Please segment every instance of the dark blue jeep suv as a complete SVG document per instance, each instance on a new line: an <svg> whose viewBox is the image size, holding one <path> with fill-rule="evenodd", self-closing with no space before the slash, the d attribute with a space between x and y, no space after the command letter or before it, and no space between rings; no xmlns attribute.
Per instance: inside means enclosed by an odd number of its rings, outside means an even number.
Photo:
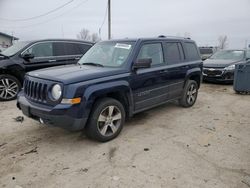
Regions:
<svg viewBox="0 0 250 188"><path fill-rule="evenodd" d="M60 127L71 130L80 130L85 128L87 136L102 142L110 140L114 138L121 132L126 118L132 117L136 113L149 109L172 100L178 100L181 106L190 107L195 103L201 81L202 73L202 61L195 42L189 39L168 37L161 37L159 38L128 40L115 40L99 42L92 47L79 61L77 65L69 65L53 68L44 69L27 73L25 77L23 89L19 94L17 105L25 115L46 124Z"/></svg>

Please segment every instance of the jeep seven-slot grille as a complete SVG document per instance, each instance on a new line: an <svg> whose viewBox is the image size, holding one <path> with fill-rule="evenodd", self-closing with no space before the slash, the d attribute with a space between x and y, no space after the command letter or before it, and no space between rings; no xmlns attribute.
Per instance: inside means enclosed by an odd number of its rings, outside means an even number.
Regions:
<svg viewBox="0 0 250 188"><path fill-rule="evenodd" d="M48 87L47 84L42 83L34 81L28 80L26 79L24 82L24 91L26 98L28 98L32 100L43 102L46 102L47 88Z"/></svg>

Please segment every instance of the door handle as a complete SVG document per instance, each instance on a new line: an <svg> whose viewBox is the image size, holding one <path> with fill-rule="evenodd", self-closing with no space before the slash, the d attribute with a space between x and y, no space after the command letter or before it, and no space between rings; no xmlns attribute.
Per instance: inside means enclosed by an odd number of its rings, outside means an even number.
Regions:
<svg viewBox="0 0 250 188"><path fill-rule="evenodd" d="M52 59L47 61L51 62L56 62L56 60L54 59Z"/></svg>
<svg viewBox="0 0 250 188"><path fill-rule="evenodd" d="M81 57L76 57L75 60L79 60L80 58Z"/></svg>
<svg viewBox="0 0 250 188"><path fill-rule="evenodd" d="M168 70L161 70L160 73L168 73Z"/></svg>

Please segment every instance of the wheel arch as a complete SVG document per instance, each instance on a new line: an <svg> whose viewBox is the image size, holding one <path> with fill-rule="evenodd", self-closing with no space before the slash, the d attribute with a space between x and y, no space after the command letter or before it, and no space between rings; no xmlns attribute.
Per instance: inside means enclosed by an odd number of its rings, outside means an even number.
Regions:
<svg viewBox="0 0 250 188"><path fill-rule="evenodd" d="M23 79L25 74L24 71L20 70L20 68L17 69L16 67L14 68L9 69L5 68L0 68L0 75L4 75L5 74L13 76L18 79L22 86L23 84Z"/></svg>
<svg viewBox="0 0 250 188"><path fill-rule="evenodd" d="M84 98L87 103L86 106L89 111L90 109L89 114L92 110L92 106L93 107L97 100L107 97L115 99L119 101L124 107L126 113L126 117L130 117L132 116L133 108L133 102L132 93L128 82L124 81L117 81L115 82L111 82L99 84L94 85L87 88L84 93Z"/></svg>
<svg viewBox="0 0 250 188"><path fill-rule="evenodd" d="M202 78L201 74L202 76L202 72L200 68L196 68L189 70L186 75L185 81L185 85L188 80L193 80L197 82L198 86L199 89L200 87Z"/></svg>

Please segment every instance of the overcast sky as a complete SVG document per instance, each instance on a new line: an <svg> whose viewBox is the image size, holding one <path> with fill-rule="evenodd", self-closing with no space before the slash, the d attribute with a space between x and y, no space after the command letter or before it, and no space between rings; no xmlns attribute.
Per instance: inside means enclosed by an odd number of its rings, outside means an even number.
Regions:
<svg viewBox="0 0 250 188"><path fill-rule="evenodd" d="M131 38L140 37L154 37L160 35L182 36L188 35L200 45L216 45L220 35L227 35L229 39L229 48L244 48L247 39L250 44L250 0L111 0L112 4L112 38L123 38L127 37ZM107 6L107 0L74 0L69 4L61 9L45 16L35 19L24 21L8 21L4 19L24 19L41 15L70 1L71 0L0 0L0 32L12 33L21 40L29 40L45 38L76 38L77 34L83 27L97 33L102 24ZM102 39L107 39L107 18L101 30L101 35Z"/></svg>

